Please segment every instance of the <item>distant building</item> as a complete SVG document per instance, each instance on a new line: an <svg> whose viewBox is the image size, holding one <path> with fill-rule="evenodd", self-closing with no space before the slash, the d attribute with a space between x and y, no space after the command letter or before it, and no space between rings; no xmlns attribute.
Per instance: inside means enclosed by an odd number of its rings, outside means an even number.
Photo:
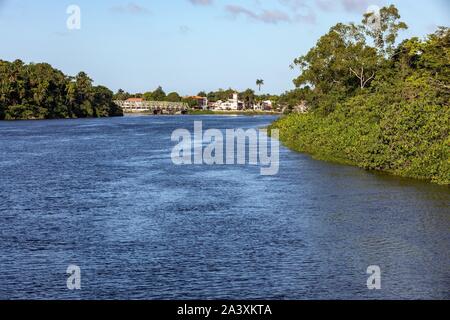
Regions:
<svg viewBox="0 0 450 320"><path fill-rule="evenodd" d="M272 101L268 100L266 100L254 105L253 108L254 110L261 111L271 111L273 107L273 105Z"/></svg>
<svg viewBox="0 0 450 320"><path fill-rule="evenodd" d="M232 111L240 110L244 109L244 102L240 101L238 98L238 94L234 93L232 98L227 100L228 101L222 101L220 100L216 102L212 107L216 110L234 110Z"/></svg>
<svg viewBox="0 0 450 320"><path fill-rule="evenodd" d="M207 110L208 108L208 99L207 97L197 96L191 96L186 98L190 99L195 100L198 102L198 106L196 107L194 107L194 109Z"/></svg>

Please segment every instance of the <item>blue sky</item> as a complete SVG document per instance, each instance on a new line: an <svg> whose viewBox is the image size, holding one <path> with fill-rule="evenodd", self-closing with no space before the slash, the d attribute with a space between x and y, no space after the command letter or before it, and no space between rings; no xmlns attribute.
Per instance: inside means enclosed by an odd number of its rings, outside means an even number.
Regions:
<svg viewBox="0 0 450 320"><path fill-rule="evenodd" d="M0 0L0 59L11 61L17 59L27 62L47 62L66 73L73 75L82 70L86 72L99 84L105 85L114 90L121 88L131 92L143 92L151 90L160 85L167 91L177 91L184 95L230 87L240 90L250 87L256 89L255 80L260 77L265 80L264 92L280 93L293 88L292 80L298 72L289 68L293 59L307 52L324 33L337 22L359 22L363 13L369 5L395 4L410 28L402 37L423 36L434 31L438 25L449 26L450 0L413 1L409 0L171 0L136 0L132 1L80 0ZM66 26L67 15L66 10L73 3L81 8L81 30L68 30Z"/></svg>

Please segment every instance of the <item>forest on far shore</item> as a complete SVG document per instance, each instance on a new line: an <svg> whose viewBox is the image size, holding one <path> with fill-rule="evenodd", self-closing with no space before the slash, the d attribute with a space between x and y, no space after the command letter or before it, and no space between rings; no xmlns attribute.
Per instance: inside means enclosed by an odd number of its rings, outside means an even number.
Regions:
<svg viewBox="0 0 450 320"><path fill-rule="evenodd" d="M122 116L123 112L120 107L113 103L113 92L104 86L93 86L92 81L85 72L80 72L74 77L68 76L46 63L26 64L19 60L12 62L0 60L0 120L41 119L77 118L96 117Z"/></svg>

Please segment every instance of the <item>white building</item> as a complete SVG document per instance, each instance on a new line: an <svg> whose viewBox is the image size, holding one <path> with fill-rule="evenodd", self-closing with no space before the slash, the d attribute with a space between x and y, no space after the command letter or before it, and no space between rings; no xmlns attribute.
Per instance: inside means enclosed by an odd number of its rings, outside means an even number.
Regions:
<svg viewBox="0 0 450 320"><path fill-rule="evenodd" d="M225 101L226 102L220 100L213 104L213 108L216 110L231 110L235 111L238 110L242 110L244 107L244 103L238 99L238 94L234 93L232 98Z"/></svg>
<svg viewBox="0 0 450 320"><path fill-rule="evenodd" d="M273 106L273 105L272 101L268 100L266 100L254 105L253 108L254 110L261 111L271 111Z"/></svg>
<svg viewBox="0 0 450 320"><path fill-rule="evenodd" d="M219 100L215 102L210 102L209 107L212 110L220 110L218 109L222 106L220 105L224 102L221 100Z"/></svg>

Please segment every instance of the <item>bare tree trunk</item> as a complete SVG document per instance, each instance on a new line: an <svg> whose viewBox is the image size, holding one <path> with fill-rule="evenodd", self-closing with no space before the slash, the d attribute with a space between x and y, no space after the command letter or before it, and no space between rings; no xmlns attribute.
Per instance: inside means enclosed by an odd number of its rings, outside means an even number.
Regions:
<svg viewBox="0 0 450 320"><path fill-rule="evenodd" d="M360 74L359 74L351 68L350 67L350 71L360 80L360 87L361 89L365 88L365 87L369 81L373 79L375 77L375 73L374 71L370 77L366 79L364 75L364 69L362 66L361 69Z"/></svg>

